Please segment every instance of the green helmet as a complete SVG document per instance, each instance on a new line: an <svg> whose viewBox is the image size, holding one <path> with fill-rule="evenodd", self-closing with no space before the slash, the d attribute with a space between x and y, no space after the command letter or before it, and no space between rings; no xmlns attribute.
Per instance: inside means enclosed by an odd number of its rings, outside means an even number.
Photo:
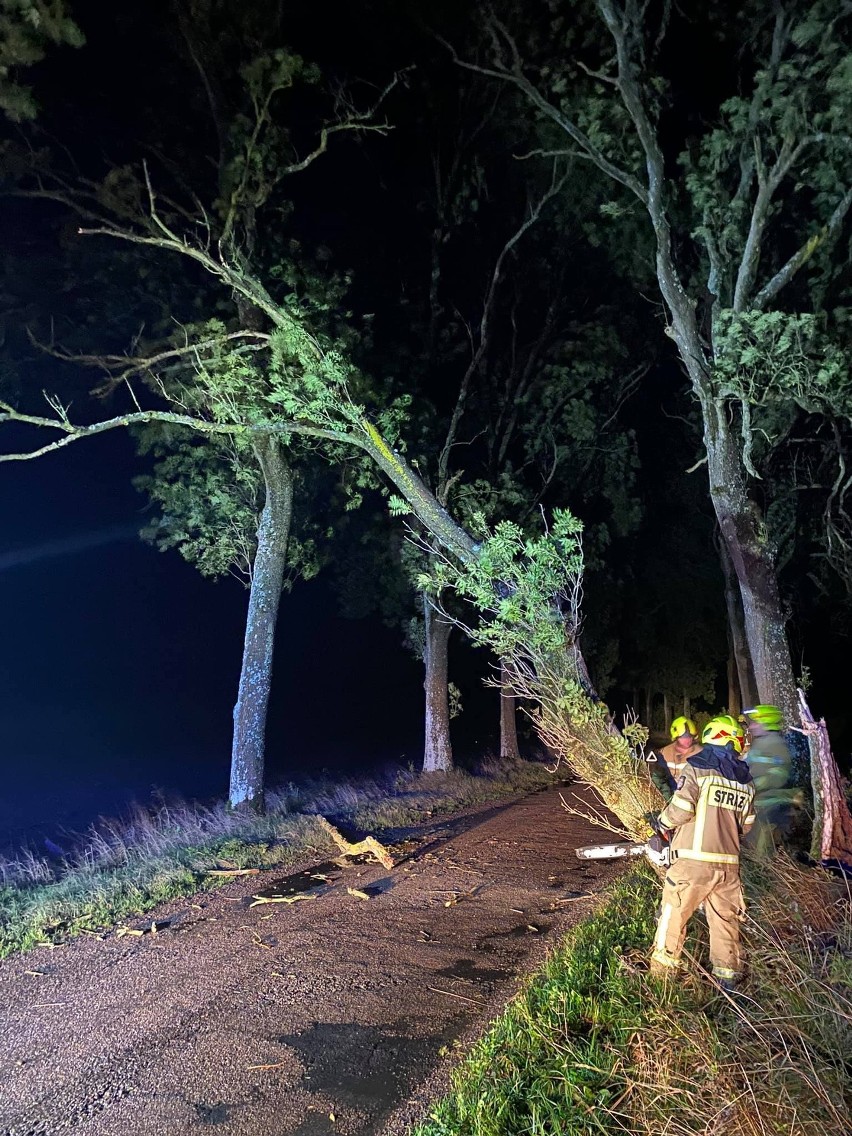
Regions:
<svg viewBox="0 0 852 1136"><path fill-rule="evenodd" d="M685 716L681 716L674 719L671 724L670 731L671 740L675 740L685 734L697 737L697 728L695 722L691 719Z"/></svg>
<svg viewBox="0 0 852 1136"><path fill-rule="evenodd" d="M769 704L759 704L752 708L743 710L743 715L759 723L768 731L781 731L783 727L783 717L779 708Z"/></svg>

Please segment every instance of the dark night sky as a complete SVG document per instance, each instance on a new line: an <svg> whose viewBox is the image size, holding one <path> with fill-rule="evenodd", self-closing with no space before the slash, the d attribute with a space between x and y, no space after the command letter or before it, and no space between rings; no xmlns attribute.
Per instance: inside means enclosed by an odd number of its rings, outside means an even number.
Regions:
<svg viewBox="0 0 852 1136"><path fill-rule="evenodd" d="M234 581L206 581L175 552L161 553L137 540L141 500L129 484L136 462L128 439L117 434L72 447L35 463L4 465L0 513L0 571L4 616L0 651L5 759L20 773L0 802L0 843L21 824L62 816L79 825L95 811L117 807L132 794L146 796L152 786L198 796L221 793L227 782L231 718L239 666L247 592ZM338 616L336 599L323 578L297 587L283 598L269 736L269 765L272 775L369 766L396 759L418 760L419 666L399 645L399 637L376 621L348 621Z"/></svg>

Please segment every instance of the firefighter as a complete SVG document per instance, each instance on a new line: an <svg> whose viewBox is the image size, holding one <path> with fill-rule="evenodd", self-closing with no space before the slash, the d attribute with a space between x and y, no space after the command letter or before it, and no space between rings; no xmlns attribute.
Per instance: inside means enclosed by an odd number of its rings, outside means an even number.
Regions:
<svg viewBox="0 0 852 1136"><path fill-rule="evenodd" d="M651 972L660 975L673 975L683 966L681 955L689 918L703 902L710 935L710 957L714 976L725 989L733 989L741 974L739 923L744 907L739 867L740 841L754 823L754 789L748 765L742 759L745 737L742 727L728 715L712 719L702 732L702 750L688 759L670 802L659 816L659 825L671 834L671 863L665 878L662 901L651 960Z"/></svg>
<svg viewBox="0 0 852 1136"><path fill-rule="evenodd" d="M667 803L675 791L676 784L683 772L688 758L700 752L702 746L698 743L696 723L688 717L681 716L674 719L670 728L671 743L663 748L656 756L656 762L651 769L651 780L661 793Z"/></svg>
<svg viewBox="0 0 852 1136"><path fill-rule="evenodd" d="M759 855L770 856L790 828L793 804L801 799L800 791L789 788L792 771L792 756L782 736L783 720L781 712L777 707L767 704L761 704L743 711L751 737L748 759L755 786L755 809L757 820L750 843L754 846Z"/></svg>

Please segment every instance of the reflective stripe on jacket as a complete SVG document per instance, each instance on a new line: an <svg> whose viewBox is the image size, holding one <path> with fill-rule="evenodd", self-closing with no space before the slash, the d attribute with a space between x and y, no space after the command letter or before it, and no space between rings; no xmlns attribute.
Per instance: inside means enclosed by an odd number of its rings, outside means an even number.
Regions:
<svg viewBox="0 0 852 1136"><path fill-rule="evenodd" d="M676 830L672 840L672 857L721 864L738 864L741 839L754 823L754 787L748 765L725 747L707 746L688 760L671 800L660 815L661 826Z"/></svg>

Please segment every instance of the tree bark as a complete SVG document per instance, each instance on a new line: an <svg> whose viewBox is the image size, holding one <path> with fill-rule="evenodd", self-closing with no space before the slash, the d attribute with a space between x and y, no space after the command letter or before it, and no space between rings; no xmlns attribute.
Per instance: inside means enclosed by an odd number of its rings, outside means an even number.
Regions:
<svg viewBox="0 0 852 1136"><path fill-rule="evenodd" d="M448 684L448 646L452 625L437 612L429 596L423 593L425 644L424 648L425 738L423 772L447 771L453 769L453 757L450 733L450 722Z"/></svg>
<svg viewBox="0 0 852 1136"><path fill-rule="evenodd" d="M732 434L723 408L718 407L713 419L704 422L711 495L723 540L738 580L743 612L743 627L754 674L757 699L780 707L787 725L798 721L799 709L774 559L774 551L758 507L748 498L738 445Z"/></svg>
<svg viewBox="0 0 852 1136"><path fill-rule="evenodd" d="M293 478L277 438L268 435L257 438L254 448L264 476L266 498L257 532L257 549L253 566L238 696L234 711L234 719L229 804L233 810L262 812L264 807L264 768L266 719L271 684L275 631L284 574L292 514Z"/></svg>
<svg viewBox="0 0 852 1136"><path fill-rule="evenodd" d="M727 618L729 647L739 695L735 699L739 708L754 706L757 701L753 667L747 641L741 593L731 557L725 540L720 536L716 543L723 572ZM731 684L729 675L729 701L731 701Z"/></svg>
<svg viewBox="0 0 852 1136"><path fill-rule="evenodd" d="M740 694L740 690L736 660L729 630L728 637L727 682L728 687L727 712L736 717L740 715L743 704Z"/></svg>
<svg viewBox="0 0 852 1136"><path fill-rule="evenodd" d="M500 756L516 760L520 760L520 754L517 731L516 705L517 701L510 680L510 673L505 663L501 663L500 714Z"/></svg>

